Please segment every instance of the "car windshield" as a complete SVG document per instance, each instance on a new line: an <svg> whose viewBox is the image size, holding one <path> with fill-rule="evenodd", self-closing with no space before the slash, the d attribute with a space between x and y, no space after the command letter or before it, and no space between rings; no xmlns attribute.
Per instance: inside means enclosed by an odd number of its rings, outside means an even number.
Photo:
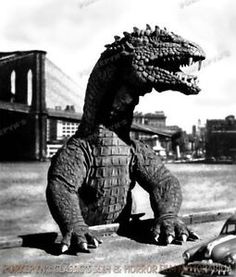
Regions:
<svg viewBox="0 0 236 277"><path fill-rule="evenodd" d="M221 232L221 234L235 234L236 236L236 228L234 223L226 223L223 228Z"/></svg>

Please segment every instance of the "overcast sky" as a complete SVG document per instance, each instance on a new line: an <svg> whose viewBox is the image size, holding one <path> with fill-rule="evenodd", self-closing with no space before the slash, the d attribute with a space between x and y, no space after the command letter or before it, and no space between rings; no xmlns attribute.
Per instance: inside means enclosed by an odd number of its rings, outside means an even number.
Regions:
<svg viewBox="0 0 236 277"><path fill-rule="evenodd" d="M202 90L198 96L186 96L174 91L164 92L160 94L156 92L144 96L137 107L137 111L150 112L163 110L167 117L167 125L178 125L189 132L192 125L197 123L200 118L203 124L206 119L224 118L230 114L236 115L236 37L235 33L236 27L236 0L230 0L40 0L1 0L0 35L1 46L0 51L26 50L37 49L46 50L49 58L76 81L81 86L81 94L85 90L88 76L103 49L105 44L112 42L114 35L121 35L123 31L132 31L133 25L143 29L146 24L164 26L180 35L201 45L207 54L207 60L200 73L200 85Z"/></svg>

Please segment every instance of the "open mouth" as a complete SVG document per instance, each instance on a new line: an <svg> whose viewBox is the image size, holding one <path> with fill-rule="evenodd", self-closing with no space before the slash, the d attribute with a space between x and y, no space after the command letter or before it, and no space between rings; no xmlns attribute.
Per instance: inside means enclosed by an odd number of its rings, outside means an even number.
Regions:
<svg viewBox="0 0 236 277"><path fill-rule="evenodd" d="M200 71L202 65L202 61L206 58L202 56L191 56L187 57L187 56L182 57L176 56L168 56L166 57L150 59L148 65L157 69L163 71L163 73L167 74L170 80L174 81L175 85L180 85L186 88L194 93L197 93L201 90L198 86L199 81L198 79L197 72Z"/></svg>

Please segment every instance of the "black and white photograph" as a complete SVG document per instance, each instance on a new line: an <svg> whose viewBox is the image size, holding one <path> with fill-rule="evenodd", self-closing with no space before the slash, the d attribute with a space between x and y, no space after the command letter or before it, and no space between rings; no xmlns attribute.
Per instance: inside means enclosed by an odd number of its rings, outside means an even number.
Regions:
<svg viewBox="0 0 236 277"><path fill-rule="evenodd" d="M236 276L236 34L236 2L232 0L98 0L10 0L1 2L0 33L0 51L0 276L18 277L63 276L147 277L196 276Z"/></svg>

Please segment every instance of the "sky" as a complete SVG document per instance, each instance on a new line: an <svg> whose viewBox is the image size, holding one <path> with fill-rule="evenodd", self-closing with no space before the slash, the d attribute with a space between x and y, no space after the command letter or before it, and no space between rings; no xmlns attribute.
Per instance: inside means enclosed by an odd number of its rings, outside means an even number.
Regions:
<svg viewBox="0 0 236 277"><path fill-rule="evenodd" d="M187 96L175 91L168 91L160 93L155 91L143 97L135 110L145 112L165 111L168 125L177 125L190 132L193 124L197 124L199 119L203 125L207 119L222 119L231 114L236 115L236 80L235 76L236 68L236 0L66 0L0 0L1 4L0 31L1 51L30 50L36 49L48 51L46 56L79 84L80 93L84 94L89 75L100 54L104 49L104 45L114 41L114 35L122 35L122 31L132 31L133 25L143 29L147 23L152 26L159 25L199 44L205 50L207 57L202 69L199 73L201 91L198 95Z"/></svg>

